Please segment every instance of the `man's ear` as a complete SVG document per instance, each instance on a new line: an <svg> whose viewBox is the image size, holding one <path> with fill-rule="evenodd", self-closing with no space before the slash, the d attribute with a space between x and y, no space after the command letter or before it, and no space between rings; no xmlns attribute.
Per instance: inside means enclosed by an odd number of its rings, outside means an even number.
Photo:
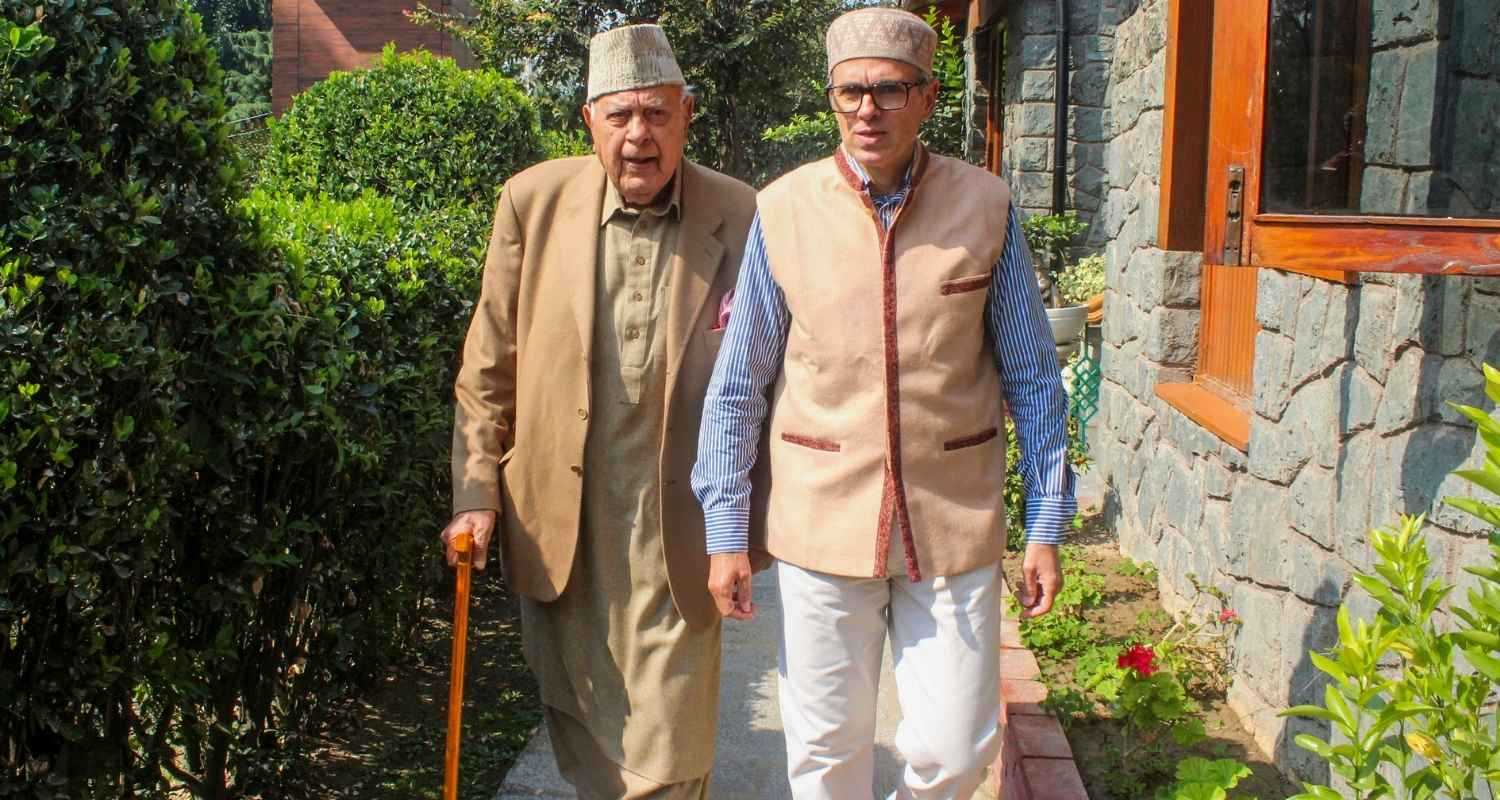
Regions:
<svg viewBox="0 0 1500 800"><path fill-rule="evenodd" d="M686 124L690 126L692 122L696 109L696 96L689 93L684 95L683 101L686 118Z"/></svg>
<svg viewBox="0 0 1500 800"><path fill-rule="evenodd" d="M940 82L934 78L922 93L927 106L924 118L929 117L934 113L942 88Z"/></svg>
<svg viewBox="0 0 1500 800"><path fill-rule="evenodd" d="M581 115L585 125L588 128L592 131L592 111L591 104L585 103L580 108Z"/></svg>

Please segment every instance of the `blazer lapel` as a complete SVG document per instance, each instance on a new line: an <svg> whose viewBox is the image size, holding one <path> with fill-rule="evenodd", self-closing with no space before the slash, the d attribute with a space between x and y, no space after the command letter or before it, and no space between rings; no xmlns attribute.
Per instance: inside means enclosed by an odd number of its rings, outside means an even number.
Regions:
<svg viewBox="0 0 1500 800"><path fill-rule="evenodd" d="M707 300L724 252L724 245L716 236L722 225L723 220L714 198L710 197L697 173L698 167L684 160L683 167L682 209L683 219L678 246L670 264L667 306L668 399L673 396L683 357L693 336L705 332L696 330L696 323Z"/></svg>
<svg viewBox="0 0 1500 800"><path fill-rule="evenodd" d="M568 276L562 284L566 289L574 316L585 365L591 362L600 228L600 217L607 178L597 158L592 158L589 166L570 179L560 198L551 233L558 240L553 243L557 256L552 266Z"/></svg>

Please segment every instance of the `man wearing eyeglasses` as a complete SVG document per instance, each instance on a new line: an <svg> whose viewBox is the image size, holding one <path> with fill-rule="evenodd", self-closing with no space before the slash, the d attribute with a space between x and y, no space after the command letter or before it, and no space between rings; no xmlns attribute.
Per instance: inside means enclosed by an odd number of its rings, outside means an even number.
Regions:
<svg viewBox="0 0 1500 800"><path fill-rule="evenodd" d="M1027 544L1019 593L1025 617L1047 614L1063 582L1056 548L1076 509L1073 476L1065 460L1065 403L1055 351L1026 248L1006 183L981 169L927 152L917 137L938 96L931 69L937 34L917 16L895 8L868 8L841 15L827 31L830 103L837 114L843 144L832 157L799 168L761 191L736 289L733 313L707 395L692 486L705 511L711 592L722 615L742 620L753 615L749 531L751 471L758 457L770 459L770 503L766 547L776 559L783 626L779 691L793 797L803 800L871 797L878 679L884 642L889 637L903 716L895 740L906 767L894 797L969 798L998 750L1001 560L1006 537L1004 403L1016 422L1027 494ZM762 426L769 413L768 452L756 453Z"/></svg>

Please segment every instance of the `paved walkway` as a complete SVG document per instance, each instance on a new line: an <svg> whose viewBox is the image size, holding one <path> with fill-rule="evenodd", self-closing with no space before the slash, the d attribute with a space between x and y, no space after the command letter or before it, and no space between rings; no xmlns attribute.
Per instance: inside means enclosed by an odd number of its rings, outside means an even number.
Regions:
<svg viewBox="0 0 1500 800"><path fill-rule="evenodd" d="M712 800L790 800L785 773L786 759L780 716L776 699L778 634L781 620L773 569L757 575L754 588L758 614L751 623L728 622L724 627L720 714L715 773L711 793ZM539 728L498 791L495 800L516 800L520 798L577 798L557 771L545 728ZM892 742L899 713L888 648L885 655L879 700L876 757L876 794L882 798L892 792L901 767Z"/></svg>

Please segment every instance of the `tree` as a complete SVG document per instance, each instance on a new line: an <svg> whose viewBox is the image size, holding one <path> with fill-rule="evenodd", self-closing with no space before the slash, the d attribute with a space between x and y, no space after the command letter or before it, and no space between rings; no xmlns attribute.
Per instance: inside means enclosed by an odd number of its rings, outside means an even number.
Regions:
<svg viewBox="0 0 1500 800"><path fill-rule="evenodd" d="M227 117L232 122L270 113L271 85L271 15L270 0L192 0L191 6L201 16L203 30L218 53L220 65L225 72L224 87L229 106Z"/></svg>
<svg viewBox="0 0 1500 800"><path fill-rule="evenodd" d="M833 17L847 8L870 4L869 0L603 0L478 0L474 16L444 14L422 7L413 18L458 36L470 46L480 63L517 78L538 103L546 129L571 129L580 126L577 110L584 100L588 42L595 33L625 24L655 21L665 29L688 81L697 94L697 113L689 145L691 159L757 184L795 164L786 162L787 147L761 137L762 130L801 114L812 114L826 107L820 91L825 66L822 34Z"/></svg>

